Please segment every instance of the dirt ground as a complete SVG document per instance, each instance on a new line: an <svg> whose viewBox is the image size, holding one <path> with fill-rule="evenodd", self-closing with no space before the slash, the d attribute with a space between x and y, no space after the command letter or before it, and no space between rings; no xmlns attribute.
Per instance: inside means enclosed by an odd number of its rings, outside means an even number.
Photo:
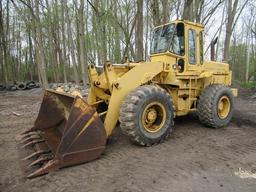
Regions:
<svg viewBox="0 0 256 192"><path fill-rule="evenodd" d="M19 167L15 136L26 128L31 127L39 109L41 97L40 90L31 91L0 93L0 191L15 191L19 192L24 191L36 191L40 192L63 191L122 192L159 191L186 192L192 191L197 192L225 192L230 191L239 192L256 191L256 99L251 98L252 92L247 90L241 90L240 95L235 101L236 110L232 122L227 128L219 129L211 129L203 127L199 122L198 118L194 114L184 117L177 118L175 121L175 129L170 139L162 144L151 147L139 147L132 144L129 141L121 132L118 127L101 158L95 161L77 166L70 167L41 177L30 180L25 180Z"/></svg>

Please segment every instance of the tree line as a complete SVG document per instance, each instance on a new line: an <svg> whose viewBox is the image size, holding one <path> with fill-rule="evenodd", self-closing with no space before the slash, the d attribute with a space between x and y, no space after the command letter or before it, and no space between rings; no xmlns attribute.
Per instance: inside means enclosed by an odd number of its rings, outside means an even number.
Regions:
<svg viewBox="0 0 256 192"><path fill-rule="evenodd" d="M134 0L18 0L0 0L0 82L7 85L16 81L32 80L39 81L44 87L48 87L48 82L66 82L70 81L88 83L87 74L87 65L92 64L103 65L107 60L116 63L121 63L127 58L134 61L148 60L148 53L152 28L175 19L183 19L204 24L206 36L210 41L219 36L216 50L217 54L215 59L229 61L236 80L247 81L256 73L256 61L255 57L256 45L256 22L255 18L256 4L253 0ZM209 51L209 45L205 45L206 55Z"/></svg>

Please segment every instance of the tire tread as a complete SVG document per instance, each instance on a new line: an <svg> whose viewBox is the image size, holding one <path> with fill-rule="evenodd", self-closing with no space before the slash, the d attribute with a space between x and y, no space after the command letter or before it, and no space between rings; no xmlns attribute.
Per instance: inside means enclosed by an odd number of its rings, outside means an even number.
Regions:
<svg viewBox="0 0 256 192"><path fill-rule="evenodd" d="M163 89L159 87L152 85L145 85L140 87L139 87L133 91L128 94L128 95L123 102L120 111L120 115L119 119L120 123L120 126L122 130L131 140L133 142L139 145L146 146L150 146L154 144L163 142L163 141L169 137L172 130L171 128L173 124L173 117L171 120L171 125L165 133L161 137L157 142L146 142L145 137L144 139L142 135L140 135L136 128L136 125L134 121L136 118L136 111L139 110L138 105L139 101L147 99L150 96L161 94L170 101L172 107L172 100L169 94ZM172 118L173 116L173 109L172 111Z"/></svg>

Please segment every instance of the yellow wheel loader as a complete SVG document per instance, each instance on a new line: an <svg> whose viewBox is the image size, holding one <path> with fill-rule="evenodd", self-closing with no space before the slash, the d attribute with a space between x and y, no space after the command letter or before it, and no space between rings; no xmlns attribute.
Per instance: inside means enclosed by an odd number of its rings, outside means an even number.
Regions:
<svg viewBox="0 0 256 192"><path fill-rule="evenodd" d="M172 133L175 116L184 116L191 112L196 111L201 122L208 127L218 128L226 126L231 120L234 108L233 99L237 94L237 90L230 88L232 75L228 64L204 60L204 52L203 48L204 38L204 25L178 20L155 28L151 44L150 55L150 61L146 62L117 64L106 63L100 74L94 65L90 65L88 69L90 84L89 96L85 99L78 94L76 96L51 90L46 90L44 96L38 116L32 128L19 135L19 149L22 154L24 170L28 178L39 176L61 168L94 160L100 156L104 150L107 139L111 134L119 121L122 130L134 143L144 146L150 146L164 141Z"/></svg>

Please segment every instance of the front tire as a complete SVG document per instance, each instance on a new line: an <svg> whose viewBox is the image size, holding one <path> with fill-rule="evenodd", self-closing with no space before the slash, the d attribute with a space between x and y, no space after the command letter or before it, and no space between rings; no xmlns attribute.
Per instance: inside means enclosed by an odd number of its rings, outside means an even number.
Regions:
<svg viewBox="0 0 256 192"><path fill-rule="evenodd" d="M168 138L172 130L173 122L173 106L172 101L170 96L164 89L151 85L146 85L137 88L133 91L127 96L122 104L120 111L120 115L119 119L121 128L124 133L130 137L130 140L139 145L145 146L149 146L163 141Z"/></svg>
<svg viewBox="0 0 256 192"><path fill-rule="evenodd" d="M214 85L210 85L203 90L201 95L200 96L197 109L199 118L202 123L207 126L214 128L219 128L227 126L230 122L233 114L234 108L234 100L232 92L230 88L224 85L216 84L212 84Z"/></svg>

